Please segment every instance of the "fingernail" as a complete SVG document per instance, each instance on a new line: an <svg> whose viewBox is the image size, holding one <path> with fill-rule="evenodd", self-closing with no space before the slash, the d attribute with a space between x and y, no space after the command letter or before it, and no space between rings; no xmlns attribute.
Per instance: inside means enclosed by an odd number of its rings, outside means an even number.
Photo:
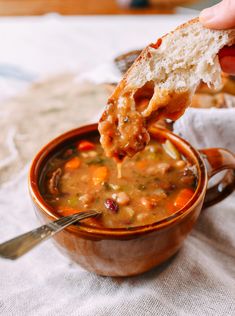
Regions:
<svg viewBox="0 0 235 316"><path fill-rule="evenodd" d="M215 17L214 12L214 10L210 8L206 9L205 9L201 12L200 16L200 20L204 22L207 22L211 20Z"/></svg>

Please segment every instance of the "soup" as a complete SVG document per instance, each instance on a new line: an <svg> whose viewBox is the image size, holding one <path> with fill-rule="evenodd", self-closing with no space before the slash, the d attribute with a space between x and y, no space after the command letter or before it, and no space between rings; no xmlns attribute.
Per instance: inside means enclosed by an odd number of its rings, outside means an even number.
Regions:
<svg viewBox="0 0 235 316"><path fill-rule="evenodd" d="M168 217L183 207L193 197L197 184L197 174L196 167L182 155L174 145L168 139L163 143L152 139L146 148L131 158L126 158L118 168L114 160L106 157L97 137L93 137L86 139L80 140L61 150L47 162L40 185L41 193L46 201L60 217L87 210L102 210L102 215L97 218L84 220L87 224L98 227L130 229L132 227L150 224Z"/></svg>

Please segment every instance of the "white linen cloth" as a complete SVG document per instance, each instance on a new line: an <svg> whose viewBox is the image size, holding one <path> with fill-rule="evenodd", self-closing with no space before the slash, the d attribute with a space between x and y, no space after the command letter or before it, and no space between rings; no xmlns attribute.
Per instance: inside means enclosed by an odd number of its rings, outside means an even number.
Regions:
<svg viewBox="0 0 235 316"><path fill-rule="evenodd" d="M218 109L214 108L208 109L202 109L188 108L183 116L178 120L174 124L174 132L178 134L182 137L190 142L198 149L213 147L222 147L230 150L235 153L235 141L234 137L235 133L235 108L223 109Z"/></svg>
<svg viewBox="0 0 235 316"><path fill-rule="evenodd" d="M80 87L81 76L64 76L34 85L28 92L23 92L31 81L48 75L72 70L81 74L101 64L105 65L115 56L122 52L141 47L190 17L179 15L172 17L167 16L159 17L79 17L63 18L55 16L23 19L0 19L1 48L0 53L0 96L2 100L0 107L0 242L38 226L29 197L27 186L27 175L30 161L38 149L51 138L68 129L96 119L102 109L105 93L100 93L94 88ZM195 227L176 256L162 266L140 276L129 278L117 278L101 277L84 270L59 253L50 240L46 242L16 262L0 259L0 315L60 316L67 315L85 316L154 315L201 315L220 315L235 316L235 194L224 201L203 211ZM226 110L211 110L210 114L196 112L190 116L189 110L183 119L176 124L177 131L181 133L196 146L228 146L234 150L234 125L228 122ZM214 116L215 111L220 111L221 119L215 121L206 119ZM219 132L215 134L209 132L215 125ZM8 101L8 97L19 93L23 94ZM225 130L229 123L231 128L231 135ZM229 113L230 118L235 116L232 108ZM207 138L210 133L214 139Z"/></svg>

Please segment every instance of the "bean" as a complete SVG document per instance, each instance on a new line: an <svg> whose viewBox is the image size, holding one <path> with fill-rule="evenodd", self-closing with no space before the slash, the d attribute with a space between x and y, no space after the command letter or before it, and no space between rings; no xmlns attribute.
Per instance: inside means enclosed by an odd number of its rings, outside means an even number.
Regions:
<svg viewBox="0 0 235 316"><path fill-rule="evenodd" d="M98 153L95 151L89 151L88 153L88 157L92 158L97 157Z"/></svg>
<svg viewBox="0 0 235 316"><path fill-rule="evenodd" d="M142 197L140 200L141 204L146 208L150 210L150 209L154 208L157 204L157 199L156 199L153 197Z"/></svg>
<svg viewBox="0 0 235 316"><path fill-rule="evenodd" d="M182 176L181 175L180 182L186 185L192 185L194 183L195 179L195 177L193 171L189 169L185 169Z"/></svg>
<svg viewBox="0 0 235 316"><path fill-rule="evenodd" d="M170 170L171 166L169 163L163 162L161 164L160 162L157 166L158 169L160 174L163 175L164 175Z"/></svg>
<svg viewBox="0 0 235 316"><path fill-rule="evenodd" d="M79 201L83 203L85 207L89 206L87 205L93 202L94 200L94 196L90 194L86 193L87 194L82 195L79 197Z"/></svg>
<svg viewBox="0 0 235 316"><path fill-rule="evenodd" d="M135 213L135 212L132 208L128 207L125 207L124 210L127 215L131 218L133 218L133 217Z"/></svg>
<svg viewBox="0 0 235 316"><path fill-rule="evenodd" d="M128 197L127 193L123 192L120 192L116 194L116 199L117 203L121 205L125 205L129 204L130 200L129 195Z"/></svg>
<svg viewBox="0 0 235 316"><path fill-rule="evenodd" d="M148 216L148 213L141 213L136 216L137 221L141 221L145 220Z"/></svg>
<svg viewBox="0 0 235 316"><path fill-rule="evenodd" d="M113 213L117 213L119 209L119 207L115 200L114 200L110 198L109 198L105 200L104 205L105 207Z"/></svg>
<svg viewBox="0 0 235 316"><path fill-rule="evenodd" d="M146 174L149 175L158 175L162 176L164 175L170 170L171 166L169 163L161 162L163 163L158 163L157 165L151 166L145 170Z"/></svg>
<svg viewBox="0 0 235 316"><path fill-rule="evenodd" d="M178 160L175 164L176 167L180 169L186 166L186 162L183 160Z"/></svg>

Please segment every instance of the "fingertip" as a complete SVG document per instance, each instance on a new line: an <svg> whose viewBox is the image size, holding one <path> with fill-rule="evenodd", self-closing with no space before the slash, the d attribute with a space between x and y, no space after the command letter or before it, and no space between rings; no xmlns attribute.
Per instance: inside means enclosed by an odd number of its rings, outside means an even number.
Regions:
<svg viewBox="0 0 235 316"><path fill-rule="evenodd" d="M235 75L235 56L225 56L220 59L220 64L223 71L223 72L227 73L231 75Z"/></svg>
<svg viewBox="0 0 235 316"><path fill-rule="evenodd" d="M219 53L219 55L218 53L220 59L224 57L231 56L235 56L235 45L231 45L233 46L226 46L221 49Z"/></svg>
<svg viewBox="0 0 235 316"><path fill-rule="evenodd" d="M199 20L204 26L211 29L220 30L224 30L232 28L234 28L235 24L235 2L234 0L232 1L223 1L209 8L205 9L200 13Z"/></svg>
<svg viewBox="0 0 235 316"><path fill-rule="evenodd" d="M205 26L209 25L207 24L209 23L210 25L210 20L213 19L214 15L212 10L210 9L212 8L208 8L203 10L202 10L199 16L199 21Z"/></svg>

